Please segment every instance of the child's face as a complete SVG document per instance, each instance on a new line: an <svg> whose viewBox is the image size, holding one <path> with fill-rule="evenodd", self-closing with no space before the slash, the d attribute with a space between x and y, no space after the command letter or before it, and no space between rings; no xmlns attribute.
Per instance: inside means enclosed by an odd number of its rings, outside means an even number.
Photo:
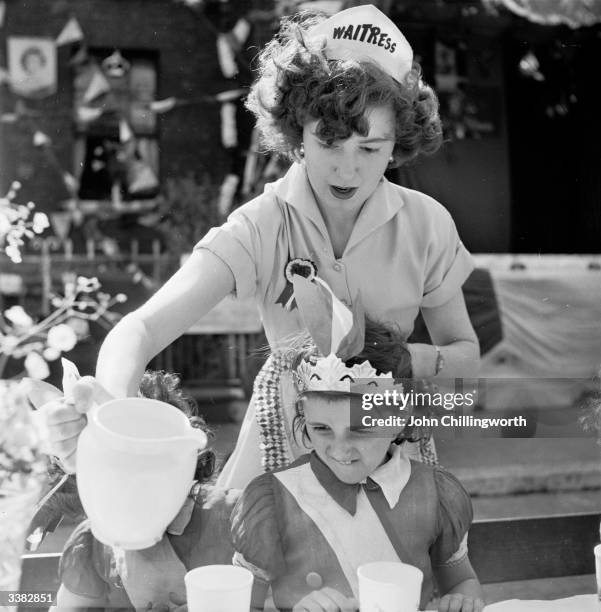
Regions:
<svg viewBox="0 0 601 612"><path fill-rule="evenodd" d="M339 480L348 484L360 483L370 475L384 462L390 445L397 432L390 434L390 427L385 430L372 427L362 429L350 428L350 400L346 398L332 398L316 396L307 398L303 404L307 431L312 445L319 458L329 467Z"/></svg>
<svg viewBox="0 0 601 612"><path fill-rule="evenodd" d="M395 143L395 116L391 106L370 107L366 113L370 128L368 134L364 136L354 133L348 139L331 143L323 142L315 132L318 120L311 121L306 124L303 131L304 159L310 183L323 214L329 212L355 214L373 193L387 168Z"/></svg>

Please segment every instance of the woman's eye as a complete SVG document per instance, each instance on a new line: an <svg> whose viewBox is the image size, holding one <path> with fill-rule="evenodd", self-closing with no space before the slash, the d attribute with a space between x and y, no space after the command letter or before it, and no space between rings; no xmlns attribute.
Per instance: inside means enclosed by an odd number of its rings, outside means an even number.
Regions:
<svg viewBox="0 0 601 612"><path fill-rule="evenodd" d="M326 433L330 430L327 426L321 425L310 425L311 429L315 432L322 433Z"/></svg>
<svg viewBox="0 0 601 612"><path fill-rule="evenodd" d="M336 148L337 145L334 143L333 142L331 143L320 141L318 141L318 143L321 148L328 149L332 149Z"/></svg>
<svg viewBox="0 0 601 612"><path fill-rule="evenodd" d="M377 153L381 150L377 148L366 147L362 147L362 150L367 153L370 154Z"/></svg>

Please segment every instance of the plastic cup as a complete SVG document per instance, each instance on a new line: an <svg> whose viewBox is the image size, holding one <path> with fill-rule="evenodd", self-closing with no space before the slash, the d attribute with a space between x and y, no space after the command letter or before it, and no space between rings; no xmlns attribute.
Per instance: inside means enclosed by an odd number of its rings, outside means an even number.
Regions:
<svg viewBox="0 0 601 612"><path fill-rule="evenodd" d="M247 569L230 565L210 565L193 569L186 574L184 579L186 588L188 612L249 612L250 608L253 574Z"/></svg>
<svg viewBox="0 0 601 612"><path fill-rule="evenodd" d="M598 594L599 601L601 601L601 544L599 544L594 547L596 574L597 596Z"/></svg>
<svg viewBox="0 0 601 612"><path fill-rule="evenodd" d="M361 612L417 612L419 608L423 574L421 570L408 564L391 562L375 562L362 565L358 568L359 600Z"/></svg>

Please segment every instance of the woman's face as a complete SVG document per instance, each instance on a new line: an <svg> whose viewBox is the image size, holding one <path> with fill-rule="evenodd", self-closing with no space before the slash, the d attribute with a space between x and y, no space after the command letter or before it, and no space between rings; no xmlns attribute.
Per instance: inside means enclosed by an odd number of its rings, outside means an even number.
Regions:
<svg viewBox="0 0 601 612"><path fill-rule="evenodd" d="M396 434L391 436L390 428L367 427L358 429L351 426L350 398L332 398L321 396L310 396L303 403L306 426L311 445L320 459L329 467L339 480L348 484L361 483L384 462L390 445Z"/></svg>
<svg viewBox="0 0 601 612"><path fill-rule="evenodd" d="M318 123L316 119L305 124L303 131L304 158L309 180L322 213L335 212L347 210L351 213L357 213L363 204L374 192L388 165L395 144L395 117L390 105L369 107L365 113L369 124L369 133L365 136L354 133L346 140L335 141L329 144L319 138L315 132Z"/></svg>

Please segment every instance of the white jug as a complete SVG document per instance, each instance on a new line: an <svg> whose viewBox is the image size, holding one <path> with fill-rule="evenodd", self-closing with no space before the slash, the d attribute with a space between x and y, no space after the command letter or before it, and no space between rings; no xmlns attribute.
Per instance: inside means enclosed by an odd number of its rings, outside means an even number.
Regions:
<svg viewBox="0 0 601 612"><path fill-rule="evenodd" d="M193 481L198 451L206 446L207 438L204 432L191 426L185 414L170 404L148 398L125 398L112 400L89 410L87 425L80 435L77 450L77 479L79 494L95 537L105 544L129 550L137 550L150 547L159 541L185 501Z"/></svg>

